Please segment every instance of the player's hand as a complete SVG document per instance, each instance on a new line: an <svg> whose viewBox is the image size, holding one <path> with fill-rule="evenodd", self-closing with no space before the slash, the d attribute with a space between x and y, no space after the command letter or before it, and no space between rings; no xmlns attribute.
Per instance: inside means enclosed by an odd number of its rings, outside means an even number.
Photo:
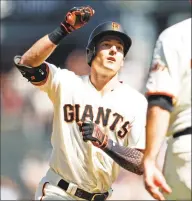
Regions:
<svg viewBox="0 0 192 201"><path fill-rule="evenodd" d="M148 192L152 195L152 197L158 200L165 200L164 195L163 197L162 191L166 193L171 193L171 189L169 185L167 184L165 179L162 173L157 167L154 161L146 160L144 158L144 177L145 187Z"/></svg>
<svg viewBox="0 0 192 201"><path fill-rule="evenodd" d="M80 7L75 7L70 10L66 15L64 20L61 24L62 28L63 28L69 33L70 33L75 30L80 28L86 24L94 14L96 12L89 6L84 6Z"/></svg>
<svg viewBox="0 0 192 201"><path fill-rule="evenodd" d="M86 141L84 142L91 141L93 145L100 148L105 148L103 147L107 144L108 136L103 133L100 129L98 125L90 121L85 121L87 122L83 122L81 126L81 131L83 136L83 140Z"/></svg>

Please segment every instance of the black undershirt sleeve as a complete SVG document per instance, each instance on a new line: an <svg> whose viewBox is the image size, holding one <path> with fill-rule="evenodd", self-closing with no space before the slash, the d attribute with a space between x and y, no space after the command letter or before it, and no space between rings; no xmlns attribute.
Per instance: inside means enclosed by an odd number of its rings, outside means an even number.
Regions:
<svg viewBox="0 0 192 201"><path fill-rule="evenodd" d="M151 95L146 99L148 99L148 103L149 107L152 106L158 106L170 112L174 111L173 110L173 102L171 97L164 95Z"/></svg>
<svg viewBox="0 0 192 201"><path fill-rule="evenodd" d="M125 147L118 144L109 139L108 142L107 146L102 150L109 156L118 164L123 168L131 172L136 174L141 175L143 174L143 167L142 165L143 153L138 150L134 148Z"/></svg>

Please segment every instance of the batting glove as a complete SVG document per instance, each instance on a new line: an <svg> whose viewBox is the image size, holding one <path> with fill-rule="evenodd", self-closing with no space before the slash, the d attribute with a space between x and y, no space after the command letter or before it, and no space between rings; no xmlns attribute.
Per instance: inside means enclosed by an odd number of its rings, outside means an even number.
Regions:
<svg viewBox="0 0 192 201"><path fill-rule="evenodd" d="M62 27L69 33L70 33L75 30L80 28L86 24L94 14L95 11L89 6L84 6L82 7L75 7L73 8L66 14L65 19L61 24Z"/></svg>
<svg viewBox="0 0 192 201"><path fill-rule="evenodd" d="M84 142L91 141L93 145L97 147L102 149L105 148L108 142L108 136L101 131L98 125L90 121L88 122L83 122L81 126L81 131L83 136L83 140L86 141Z"/></svg>

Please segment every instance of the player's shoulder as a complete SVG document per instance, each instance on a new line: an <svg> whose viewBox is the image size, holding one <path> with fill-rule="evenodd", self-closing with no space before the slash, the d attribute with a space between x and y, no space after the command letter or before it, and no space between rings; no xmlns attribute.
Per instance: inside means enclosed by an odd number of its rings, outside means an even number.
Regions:
<svg viewBox="0 0 192 201"><path fill-rule="evenodd" d="M85 82L89 79L89 75L79 75L77 74L73 71L66 69L65 69L60 70L64 73L66 73L74 77L76 77L76 79L80 80L84 82Z"/></svg>
<svg viewBox="0 0 192 201"><path fill-rule="evenodd" d="M68 75L71 80L73 80L76 85L76 88L84 86L88 84L89 79L89 75L79 75L74 72L67 69L62 69L62 71Z"/></svg>
<svg viewBox="0 0 192 201"><path fill-rule="evenodd" d="M59 80L62 82L60 83L73 82L75 83L73 84L77 84L82 83L85 78L83 77L85 76L80 76L78 75L74 72L66 68L62 68L54 64L47 62L43 62L49 67L49 71L50 71L53 76L54 74L54 79Z"/></svg>
<svg viewBox="0 0 192 201"><path fill-rule="evenodd" d="M57 72L55 73L59 75L58 76L62 77L64 75L69 77L69 78L73 77L79 79L81 79L79 75L75 74L75 72L71 71L66 68L61 68L61 67L51 63L45 61L44 63L54 72Z"/></svg>
<svg viewBox="0 0 192 201"><path fill-rule="evenodd" d="M124 90L124 94L125 93L127 94L127 98L132 100L138 104L139 103L144 105L148 105L146 104L148 103L146 98L145 95L140 92L134 88L129 85L130 84L122 83L122 86Z"/></svg>
<svg viewBox="0 0 192 201"><path fill-rule="evenodd" d="M173 25L167 28L161 32L159 36L159 40L165 40L170 41L170 38L175 38L179 37L183 34L187 32L189 30L191 30L191 18L184 20Z"/></svg>

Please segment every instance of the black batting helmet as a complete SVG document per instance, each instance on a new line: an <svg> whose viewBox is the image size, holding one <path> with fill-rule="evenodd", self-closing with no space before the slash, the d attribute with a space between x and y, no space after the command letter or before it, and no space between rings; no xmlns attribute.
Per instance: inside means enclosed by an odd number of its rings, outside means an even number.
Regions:
<svg viewBox="0 0 192 201"><path fill-rule="evenodd" d="M95 53L96 44L103 36L108 35L113 35L117 36L123 41L124 45L124 55L125 57L128 51L131 46L132 42L131 38L126 34L121 25L115 22L110 22L110 21L98 25L92 32L89 38L87 48L86 46L87 60L88 63L91 67L91 63L94 57L96 52Z"/></svg>

